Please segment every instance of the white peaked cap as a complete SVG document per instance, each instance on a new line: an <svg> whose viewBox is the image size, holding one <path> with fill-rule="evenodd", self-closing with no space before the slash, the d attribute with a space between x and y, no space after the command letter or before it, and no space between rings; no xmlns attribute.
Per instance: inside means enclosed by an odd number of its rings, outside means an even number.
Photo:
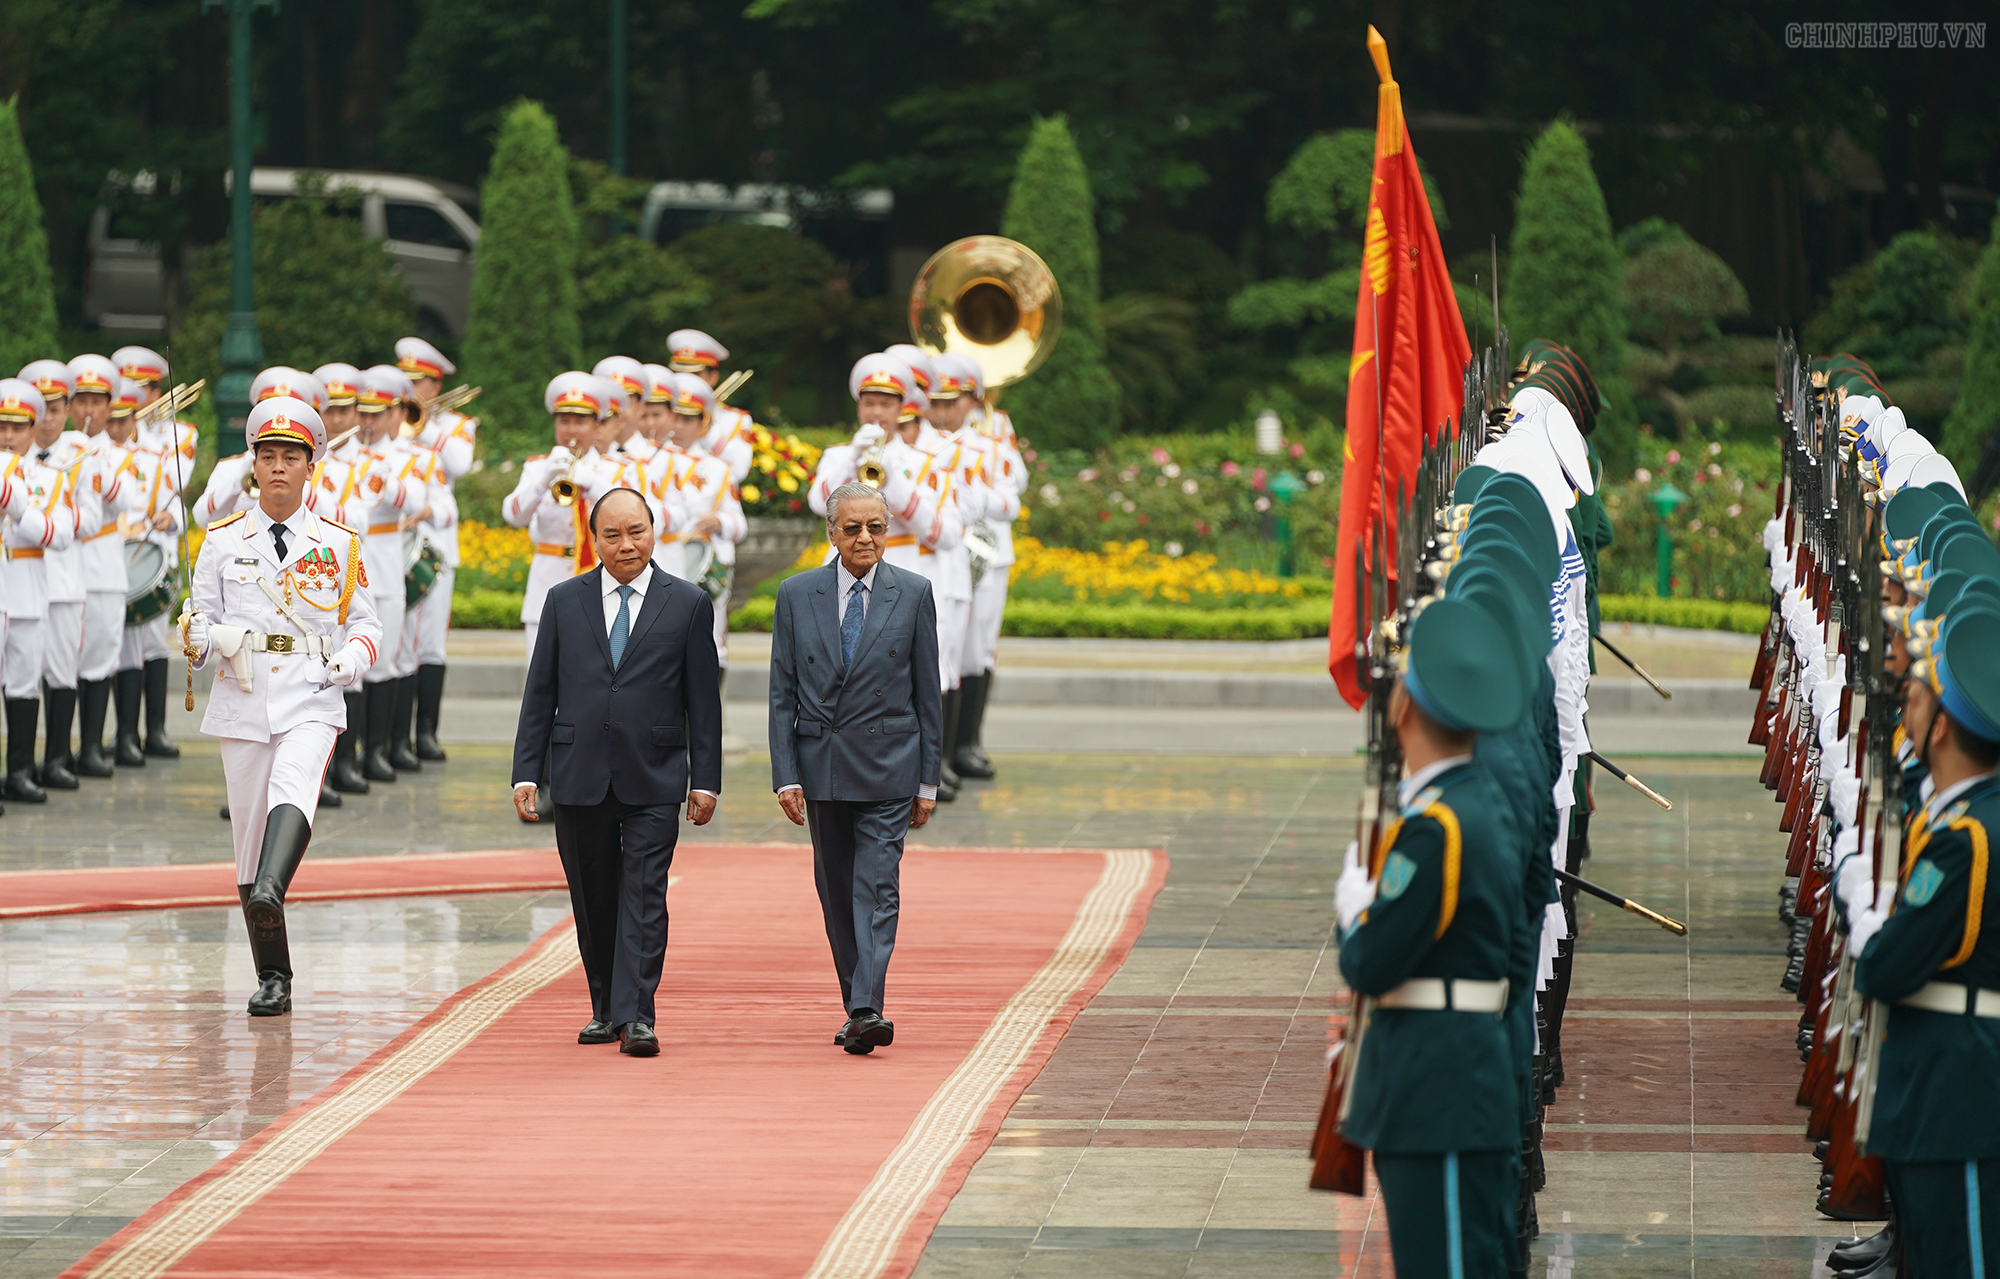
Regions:
<svg viewBox="0 0 2000 1279"><path fill-rule="evenodd" d="M419 337L404 337L397 341L394 348L397 358L396 367L412 377L429 377L438 379L456 372L456 367L431 343Z"/></svg>
<svg viewBox="0 0 2000 1279"><path fill-rule="evenodd" d="M105 356L94 354L83 354L72 358L68 363L68 367L73 376L73 385L79 388L80 392L110 394L116 389L120 375L116 365Z"/></svg>
<svg viewBox="0 0 2000 1279"><path fill-rule="evenodd" d="M629 356L614 355L600 360L591 370L593 374L608 379L618 385L624 394L644 399L650 389L650 382L641 363Z"/></svg>
<svg viewBox="0 0 2000 1279"><path fill-rule="evenodd" d="M913 344L901 343L886 347L883 353L903 361L917 377L918 387L926 392L937 383L938 375L931 355Z"/></svg>
<svg viewBox="0 0 2000 1279"><path fill-rule="evenodd" d="M275 397L291 397L309 404L317 411L326 408L328 393L324 384L315 375L287 366L273 366L260 371L253 379L250 396L252 403Z"/></svg>
<svg viewBox="0 0 2000 1279"><path fill-rule="evenodd" d="M18 422L25 420L28 424L38 423L46 411L46 401L41 392L30 382L20 378L0 378L0 420Z"/></svg>
<svg viewBox="0 0 2000 1279"><path fill-rule="evenodd" d="M544 395L545 409L552 414L560 412L587 413L600 420L610 413L605 380L589 373L572 370L559 374L548 383Z"/></svg>
<svg viewBox="0 0 2000 1279"><path fill-rule="evenodd" d="M714 338L705 332L695 329L680 329L669 334L665 343L669 356L669 365L677 372L687 372L702 368L714 368L729 358L729 351Z"/></svg>
<svg viewBox="0 0 2000 1279"><path fill-rule="evenodd" d="M1549 513L1555 543L1559 549L1566 544L1570 532L1567 511L1575 502L1575 493L1565 480L1545 439L1510 432L1500 440L1485 446L1474 456L1475 464L1487 466L1500 473L1520 475L1530 481L1542 497Z"/></svg>
<svg viewBox="0 0 2000 1279"><path fill-rule="evenodd" d="M856 399L865 390L897 395L906 399L915 388L915 376L906 363L886 353L880 352L861 357L851 369L849 380L850 397Z"/></svg>
<svg viewBox="0 0 2000 1279"><path fill-rule="evenodd" d="M29 362L20 371L17 377L36 386L44 395L45 399L54 394L67 397L74 392L75 377L68 365L62 361L50 359L42 359Z"/></svg>
<svg viewBox="0 0 2000 1279"><path fill-rule="evenodd" d="M641 366L646 376L648 388L645 398L648 402L662 403L669 401L672 397L672 379L679 376L666 366L654 363L645 363Z"/></svg>
<svg viewBox="0 0 2000 1279"><path fill-rule="evenodd" d="M1886 454L1888 448L1896 438L1909 430L1903 411L1897 407L1891 406L1869 421L1864 434L1877 452Z"/></svg>
<svg viewBox="0 0 2000 1279"><path fill-rule="evenodd" d="M1513 409L1507 432L1527 431L1531 438L1538 438L1548 447L1559 466L1582 494L1593 494L1594 486L1587 448L1582 434L1568 411L1556 397L1541 387L1526 387L1516 394L1511 403Z"/></svg>

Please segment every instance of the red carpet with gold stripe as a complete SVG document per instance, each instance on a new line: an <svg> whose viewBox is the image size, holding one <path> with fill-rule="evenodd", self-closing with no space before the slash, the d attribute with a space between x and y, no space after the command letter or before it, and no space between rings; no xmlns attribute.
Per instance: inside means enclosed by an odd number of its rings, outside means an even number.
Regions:
<svg viewBox="0 0 2000 1279"><path fill-rule="evenodd" d="M951 1196L1074 1017L1129 952L1167 869L1164 854L1144 850L910 849L903 863L902 925L888 987L896 1044L853 1058L830 1043L842 1017L813 884L810 850L799 846L686 844L675 858L671 942L657 1023L663 1055L646 1061L573 1042L590 1009L569 925L557 928L491 977L459 993L364 1064L156 1206L65 1273L104 1279L168 1275L550 1275L598 1271L644 1275L869 1277L906 1275Z"/></svg>

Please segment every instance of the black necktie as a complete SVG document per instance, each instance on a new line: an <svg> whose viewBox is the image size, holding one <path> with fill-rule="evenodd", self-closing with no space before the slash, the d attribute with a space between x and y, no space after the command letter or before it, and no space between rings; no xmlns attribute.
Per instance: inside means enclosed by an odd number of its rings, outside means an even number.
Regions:
<svg viewBox="0 0 2000 1279"><path fill-rule="evenodd" d="M272 525L272 534L278 560L281 565L285 563L287 558L285 540L286 526L281 523Z"/></svg>
<svg viewBox="0 0 2000 1279"><path fill-rule="evenodd" d="M52 452L48 449L39 449L36 455L38 461L43 463L47 462Z"/></svg>

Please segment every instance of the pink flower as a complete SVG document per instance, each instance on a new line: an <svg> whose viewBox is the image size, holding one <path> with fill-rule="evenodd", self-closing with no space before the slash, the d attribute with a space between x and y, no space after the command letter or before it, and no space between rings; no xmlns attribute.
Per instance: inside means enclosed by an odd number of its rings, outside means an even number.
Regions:
<svg viewBox="0 0 2000 1279"><path fill-rule="evenodd" d="M1254 469L1251 480L1253 488L1260 489L1265 487L1267 476L1266 469L1260 466Z"/></svg>
<svg viewBox="0 0 2000 1279"><path fill-rule="evenodd" d="M1305 450L1303 445L1299 443L1294 443L1290 445L1290 456L1296 459L1304 456Z"/></svg>
<svg viewBox="0 0 2000 1279"><path fill-rule="evenodd" d="M1099 473L1093 468L1085 468L1078 473L1077 477L1079 481L1087 483L1095 481L1098 477Z"/></svg>
<svg viewBox="0 0 2000 1279"><path fill-rule="evenodd" d="M1668 464L1678 464L1681 460L1681 453L1676 449L1668 452L1665 459Z"/></svg>
<svg viewBox="0 0 2000 1279"><path fill-rule="evenodd" d="M1223 462L1220 469L1222 474L1226 477L1233 478L1237 476L1240 472L1240 467L1232 460Z"/></svg>
<svg viewBox="0 0 2000 1279"><path fill-rule="evenodd" d="M1156 446L1151 453L1152 459L1156 465L1165 465L1172 459L1166 449Z"/></svg>
<svg viewBox="0 0 2000 1279"><path fill-rule="evenodd" d="M1029 448L1024 450L1023 456L1026 461L1032 462L1036 460L1037 454L1034 449Z"/></svg>

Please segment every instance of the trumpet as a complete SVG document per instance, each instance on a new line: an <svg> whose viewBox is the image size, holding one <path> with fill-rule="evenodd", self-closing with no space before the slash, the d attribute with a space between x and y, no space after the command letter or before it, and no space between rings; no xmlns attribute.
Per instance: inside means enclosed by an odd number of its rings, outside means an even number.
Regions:
<svg viewBox="0 0 2000 1279"><path fill-rule="evenodd" d="M886 481L888 473L883 457L886 440L874 444L862 454L857 463L857 481L871 488L880 489Z"/></svg>
<svg viewBox="0 0 2000 1279"><path fill-rule="evenodd" d="M260 491L256 483L255 476L252 471L246 470L241 481L241 489L244 494L254 499L260 497Z"/></svg>
<svg viewBox="0 0 2000 1279"><path fill-rule="evenodd" d="M560 506L570 507L575 505L581 493L581 487L575 478L579 459L572 457L563 475L552 482L549 491L550 498Z"/></svg>

